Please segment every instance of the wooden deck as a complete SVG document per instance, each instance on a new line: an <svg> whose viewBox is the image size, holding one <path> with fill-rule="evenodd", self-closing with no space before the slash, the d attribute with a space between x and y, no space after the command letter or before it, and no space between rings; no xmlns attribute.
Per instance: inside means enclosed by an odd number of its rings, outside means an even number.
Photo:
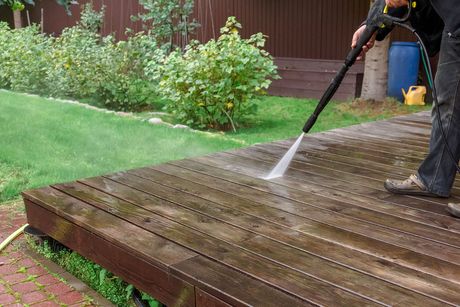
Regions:
<svg viewBox="0 0 460 307"><path fill-rule="evenodd" d="M445 211L446 199L432 199L391 195L383 189L382 182L386 177L405 178L415 169L426 151L430 127L428 112L306 136L287 176L269 182L258 178L267 173L293 141L283 141L92 178L25 192L24 196L29 223L111 271L170 306L226 306L230 305L289 306L311 305L346 306L377 305L421 306L460 305L460 221L448 216ZM460 184L456 182L453 194L459 195Z"/></svg>

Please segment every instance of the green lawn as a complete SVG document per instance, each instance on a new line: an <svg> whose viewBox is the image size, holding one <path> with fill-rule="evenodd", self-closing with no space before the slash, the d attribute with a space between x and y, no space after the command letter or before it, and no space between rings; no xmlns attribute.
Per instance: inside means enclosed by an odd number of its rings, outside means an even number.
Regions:
<svg viewBox="0 0 460 307"><path fill-rule="evenodd" d="M73 105L60 103L46 99L8 92L0 90L0 202L17 197L23 189L37 187L120 170L138 167L249 145L255 143L298 136L305 120L316 105L316 101L273 97L266 97L259 102L259 113L247 120L247 124L236 133L196 133L184 130L151 125L141 121L98 112ZM377 110L372 105L363 107L369 112L363 112L362 107L353 108L348 104L333 103L326 110L314 130L325 130L389 116L396 113L422 110L418 108L395 107L390 112Z"/></svg>
<svg viewBox="0 0 460 307"><path fill-rule="evenodd" d="M45 99L0 91L0 202L17 196L22 189L41 186L58 182L62 182L124 169L132 168L219 151L239 146L238 142L229 140L222 136L215 136L159 126L153 126L147 123L90 110L74 105L53 102Z"/></svg>
<svg viewBox="0 0 460 307"><path fill-rule="evenodd" d="M241 140L248 144L265 142L299 136L306 121L316 107L318 100L307 100L277 97L266 97L258 103L258 113L247 120L250 125L242 128L236 133L229 133L233 138ZM396 115L410 113L429 109L429 106L421 107L405 106L393 101L386 101L386 102L373 104L368 102L348 103L331 102L321 115L311 132L318 132L352 125L375 120L388 118Z"/></svg>

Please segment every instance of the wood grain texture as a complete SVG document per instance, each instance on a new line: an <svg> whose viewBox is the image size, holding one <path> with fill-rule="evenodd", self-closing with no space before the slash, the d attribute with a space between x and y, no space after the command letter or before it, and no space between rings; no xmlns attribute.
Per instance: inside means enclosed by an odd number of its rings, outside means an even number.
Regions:
<svg viewBox="0 0 460 307"><path fill-rule="evenodd" d="M306 136L285 177L268 181L261 179L287 150L294 140L284 140L211 155L109 174L24 192L29 223L66 245L117 274L137 287L171 306L362 306L460 306L460 221L448 216L444 208L448 201L459 199L460 183L454 183L452 199L433 199L391 195L382 188L382 181L389 177L404 179L422 161L427 149L430 130L429 114L425 112L387 120ZM291 65L308 65L297 61Z"/></svg>
<svg viewBox="0 0 460 307"><path fill-rule="evenodd" d="M187 283L152 264L152 263L142 259L139 255L133 255L127 249L119 247L92 233L82 228L30 201L26 199L25 203L30 225L43 231L66 246L72 249L77 250L79 254L99 264L108 270L119 276L122 276L125 281L132 284L139 289L149 293L161 301L171 306L195 306L195 293L194 288L191 284Z"/></svg>

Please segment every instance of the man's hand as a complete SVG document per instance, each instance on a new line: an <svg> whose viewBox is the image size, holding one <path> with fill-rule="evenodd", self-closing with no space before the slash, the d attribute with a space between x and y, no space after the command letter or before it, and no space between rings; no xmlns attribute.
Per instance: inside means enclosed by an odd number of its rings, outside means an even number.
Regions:
<svg viewBox="0 0 460 307"><path fill-rule="evenodd" d="M351 47L354 48L355 48L359 39L364 31L366 27L366 25L362 25L354 34L352 40ZM375 40L375 34L368 43L363 47L363 51L359 57L358 56L357 60L361 60L366 52L367 52L374 46Z"/></svg>
<svg viewBox="0 0 460 307"><path fill-rule="evenodd" d="M406 6L408 5L408 0L385 0L387 6L392 8L396 8Z"/></svg>

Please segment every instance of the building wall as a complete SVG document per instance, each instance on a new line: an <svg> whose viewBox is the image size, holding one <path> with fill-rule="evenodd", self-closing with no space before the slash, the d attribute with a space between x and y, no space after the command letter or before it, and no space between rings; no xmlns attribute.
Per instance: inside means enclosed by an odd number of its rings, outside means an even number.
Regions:
<svg viewBox="0 0 460 307"><path fill-rule="evenodd" d="M268 36L267 49L274 57L282 57L324 59L335 60L342 59L349 49L352 33L365 18L369 4L369 0L219 0L196 0L195 15L202 26L197 32L197 38L201 41L206 41L219 35L219 30L224 24L228 16L235 16L243 25L243 35L247 37L256 32L261 32ZM138 14L142 9L136 0L79 0L80 4L92 1L96 8L106 5L106 16L102 30L104 34L113 33L119 39L123 39L126 28L130 28L136 31L142 30L141 24L131 21L130 16ZM72 10L72 16L67 16L62 7L58 6L54 0L37 0L36 6L27 8L32 22L39 23L43 12L44 32L59 34L64 27L74 25L79 18L80 6L74 6ZM396 40L405 40L410 36L400 31L393 35ZM11 19L11 12L2 7L0 14L4 18ZM24 23L28 22L24 11Z"/></svg>

